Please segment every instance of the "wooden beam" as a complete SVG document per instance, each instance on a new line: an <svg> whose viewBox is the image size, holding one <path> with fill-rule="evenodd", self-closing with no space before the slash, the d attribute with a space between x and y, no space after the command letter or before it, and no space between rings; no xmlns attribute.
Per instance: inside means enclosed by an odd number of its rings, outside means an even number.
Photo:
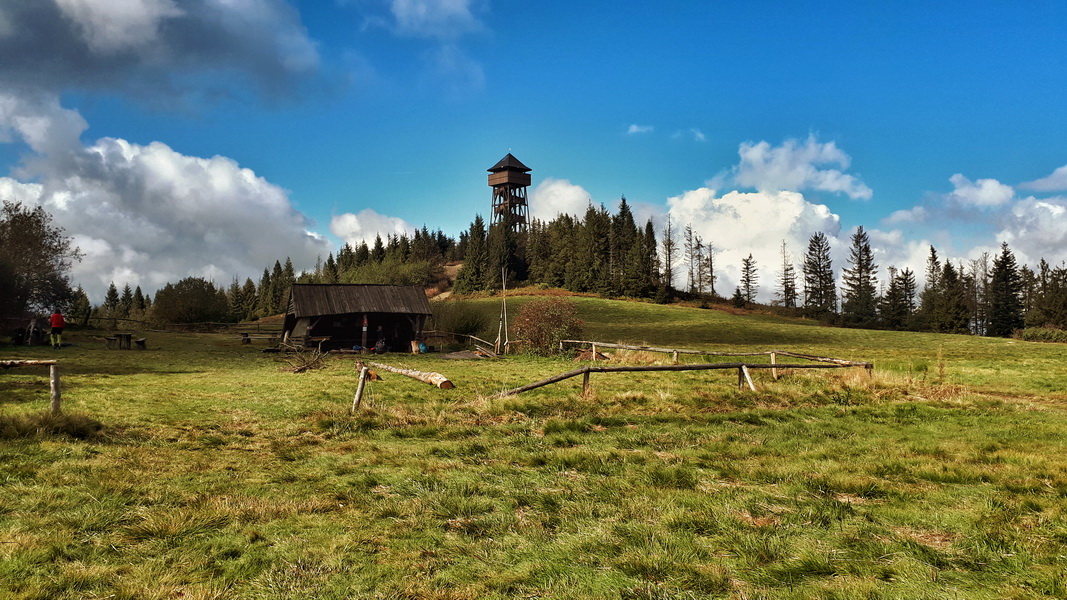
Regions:
<svg viewBox="0 0 1067 600"><path fill-rule="evenodd" d="M594 341L574 340L561 340L560 345L561 351L565 344L594 344L602 348L609 348L675 354L683 354L713 356L763 356L768 354L768 352L749 352L745 353L737 352L717 352L697 350L683 349L663 348L647 346L641 346Z"/></svg>
<svg viewBox="0 0 1067 600"><path fill-rule="evenodd" d="M517 394L584 374L595 372L601 373L667 371L685 371L735 369L739 370L739 387L744 387L745 373L748 369L754 369L773 368L774 366L764 363L702 363L703 364L601 366L589 365L516 388L502 392L497 396L504 397ZM822 364L778 364L776 368L803 369L826 369L841 368L846 365Z"/></svg>
<svg viewBox="0 0 1067 600"><path fill-rule="evenodd" d="M384 370L400 374L423 382L437 387L441 389L452 389L456 386L446 377L438 373L420 371L395 367L381 363L367 361L368 364Z"/></svg>
<svg viewBox="0 0 1067 600"><path fill-rule="evenodd" d="M61 411L61 393L60 376L58 366L58 361L54 360L0 360L0 367L7 368L26 366L49 366L50 396L50 408L53 415L58 415Z"/></svg>

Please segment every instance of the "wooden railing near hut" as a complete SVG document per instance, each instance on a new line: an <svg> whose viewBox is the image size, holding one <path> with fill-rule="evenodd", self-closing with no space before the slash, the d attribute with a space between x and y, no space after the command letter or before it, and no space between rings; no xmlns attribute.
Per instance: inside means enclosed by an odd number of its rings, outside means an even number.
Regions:
<svg viewBox="0 0 1067 600"><path fill-rule="evenodd" d="M608 348L672 354L675 365L629 365L609 366L589 365L500 393L501 397L525 392L581 375L583 379L582 396L588 395L590 387L590 373L646 372L651 371L686 371L736 369L738 373L738 387L742 389L747 386L752 392L756 390L750 371L757 369L769 369L776 381L779 369L824 369L860 367L872 374L873 363L810 355L781 350L758 352L725 352L684 349L672 349L579 340L564 340L560 342L561 351L566 345L588 345L592 350L591 355L595 361L598 348ZM677 364L680 354L707 356L769 356L769 363L738 362ZM777 362L777 356L786 356L812 362L784 364Z"/></svg>

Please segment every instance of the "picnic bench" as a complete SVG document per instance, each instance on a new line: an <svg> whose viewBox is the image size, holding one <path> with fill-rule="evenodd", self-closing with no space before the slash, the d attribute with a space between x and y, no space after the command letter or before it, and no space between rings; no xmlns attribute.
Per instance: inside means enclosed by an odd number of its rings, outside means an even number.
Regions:
<svg viewBox="0 0 1067 600"><path fill-rule="evenodd" d="M146 350L146 342L147 338L142 337L135 340L132 333L117 333L105 338L105 341L107 349L131 349L136 345L137 349L142 350Z"/></svg>
<svg viewBox="0 0 1067 600"><path fill-rule="evenodd" d="M255 335L244 332L240 334L241 344L246 345L251 344L255 340L266 340L269 346L273 347L278 345L280 337L279 335Z"/></svg>

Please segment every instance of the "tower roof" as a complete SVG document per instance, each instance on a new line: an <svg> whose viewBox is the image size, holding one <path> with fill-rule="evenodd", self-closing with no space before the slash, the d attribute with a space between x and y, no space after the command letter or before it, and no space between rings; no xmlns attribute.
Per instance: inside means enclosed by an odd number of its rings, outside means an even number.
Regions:
<svg viewBox="0 0 1067 600"><path fill-rule="evenodd" d="M523 172L528 172L532 170L523 164L510 153L509 153L492 167L487 170L493 173L509 170L517 170Z"/></svg>

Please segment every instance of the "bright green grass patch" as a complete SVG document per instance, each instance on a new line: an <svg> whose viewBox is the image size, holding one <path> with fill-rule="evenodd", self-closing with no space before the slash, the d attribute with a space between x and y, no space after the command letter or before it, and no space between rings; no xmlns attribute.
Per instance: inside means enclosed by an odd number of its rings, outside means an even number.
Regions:
<svg viewBox="0 0 1067 600"><path fill-rule="evenodd" d="M90 437L43 429L0 441L0 596L16 598L518 598L1063 598L1066 561L1067 445L1062 359L1055 346L963 337L840 330L768 317L741 318L715 311L580 299L588 335L595 339L713 349L786 349L876 362L874 378L849 370L757 375L758 393L737 391L735 372L594 374L592 397L580 398L580 382L572 380L519 396L497 399L495 393L575 367L566 359L510 357L502 361L452 362L433 356L387 355L385 362L447 374L459 387L446 392L391 373L370 385L359 414L348 415L356 380L352 357L329 358L324 369L293 375L276 358L224 336L150 334L148 352L108 351L87 332L71 332L72 347L64 350L0 348L2 356L60 358L66 412L101 424ZM40 418L48 400L46 373L18 368L0 375L0 419L25 423Z"/></svg>

